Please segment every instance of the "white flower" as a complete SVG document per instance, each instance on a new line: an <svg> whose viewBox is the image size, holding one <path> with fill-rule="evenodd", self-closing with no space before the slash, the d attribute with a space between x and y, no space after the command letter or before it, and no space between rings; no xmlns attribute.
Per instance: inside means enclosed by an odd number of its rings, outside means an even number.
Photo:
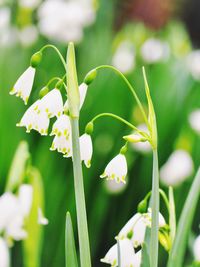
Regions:
<svg viewBox="0 0 200 267"><path fill-rule="evenodd" d="M115 180L108 180L107 182L106 180L104 185L108 193L113 194L118 194L122 192L126 189L127 185L127 181L126 183L116 183Z"/></svg>
<svg viewBox="0 0 200 267"><path fill-rule="evenodd" d="M192 51L188 56L187 59L187 63L188 69L191 74L195 80L200 80L200 50L194 50L196 51Z"/></svg>
<svg viewBox="0 0 200 267"><path fill-rule="evenodd" d="M91 165L91 161L93 150L92 142L91 137L91 136L85 133L86 134L84 134L79 138L80 144L81 160L83 160L87 168L89 168Z"/></svg>
<svg viewBox="0 0 200 267"><path fill-rule="evenodd" d="M200 134L200 109L198 109L194 111L189 115L189 122L191 127L196 133Z"/></svg>
<svg viewBox="0 0 200 267"><path fill-rule="evenodd" d="M117 49L112 59L112 64L123 73L127 73L133 70L135 66L135 54L134 47L132 43L127 41L125 41L121 43Z"/></svg>
<svg viewBox="0 0 200 267"><path fill-rule="evenodd" d="M26 132L30 132L33 129L37 131L42 135L47 135L49 124L49 119L46 112L39 112L38 109L39 104L41 100L37 100L35 103L30 106L24 114L22 118L18 124L17 125L17 126L22 127L26 127Z"/></svg>
<svg viewBox="0 0 200 267"><path fill-rule="evenodd" d="M121 230L119 233L118 238L122 239L126 238L130 239L134 247L137 247L143 244L144 242L146 227L151 227L151 218L152 216L151 209L148 209L148 212L143 214L139 213L136 213L126 224ZM164 217L159 213L159 228L164 227L166 224Z"/></svg>
<svg viewBox="0 0 200 267"><path fill-rule="evenodd" d="M161 167L160 172L161 181L168 186L176 186L183 182L184 181L192 174L193 170L193 163L192 159L190 155L187 151L183 150L175 150L170 156L166 163Z"/></svg>
<svg viewBox="0 0 200 267"><path fill-rule="evenodd" d="M33 190L32 186L27 184L24 184L20 186L19 191L18 197L21 210L21 211L24 216L28 216L30 212L32 206Z"/></svg>
<svg viewBox="0 0 200 267"><path fill-rule="evenodd" d="M30 66L26 70L18 79L13 88L10 92L11 96L12 95L16 94L17 97L21 97L24 101L26 105L27 104L32 88L34 80L35 72L35 68L34 68Z"/></svg>
<svg viewBox="0 0 200 267"><path fill-rule="evenodd" d="M19 5L25 8L32 9L34 9L38 7L41 2L41 0L19 0Z"/></svg>
<svg viewBox="0 0 200 267"><path fill-rule="evenodd" d="M38 224L43 225L47 225L49 222L47 218L45 218L41 209L42 208L38 208Z"/></svg>
<svg viewBox="0 0 200 267"><path fill-rule="evenodd" d="M148 63L154 63L165 60L169 57L169 47L167 43L155 38L149 38L142 46L141 51L141 55L144 61Z"/></svg>
<svg viewBox="0 0 200 267"><path fill-rule="evenodd" d="M11 11L10 13L10 8L6 7L2 7L4 8L0 8L0 29L2 32L5 28L9 27L11 14L10 15Z"/></svg>
<svg viewBox="0 0 200 267"><path fill-rule="evenodd" d="M197 262L200 262L200 234L195 240L193 247L193 251L195 259Z"/></svg>
<svg viewBox="0 0 200 267"><path fill-rule="evenodd" d="M30 26L27 26L23 28L18 31L18 36L19 40L23 46L30 46L32 45L37 41L38 37L38 31L37 27L33 25L28 25Z"/></svg>
<svg viewBox="0 0 200 267"><path fill-rule="evenodd" d="M67 137L62 135L60 136L55 136L53 140L52 146L51 146L50 150L55 151L53 150L57 150L57 151L62 153L65 154L66 157L71 157L72 155L72 146L71 137L67 138Z"/></svg>
<svg viewBox="0 0 200 267"><path fill-rule="evenodd" d="M151 147L151 146L148 141L144 142L131 143L131 145L134 149L135 150L137 151L145 154L150 152L152 148ZM141 124L137 126L138 129L147 133L148 135L148 130L146 125L145 124ZM135 132L133 132L133 134L138 134Z"/></svg>
<svg viewBox="0 0 200 267"><path fill-rule="evenodd" d="M79 89L80 101L80 109L81 109L84 103L86 97L88 86L87 84L83 83L79 85ZM69 105L68 100L67 100L64 105L64 110L67 111L69 110Z"/></svg>
<svg viewBox="0 0 200 267"><path fill-rule="evenodd" d="M10 265L9 250L7 245L4 239L0 237L0 266L3 267L9 267Z"/></svg>
<svg viewBox="0 0 200 267"><path fill-rule="evenodd" d="M111 160L106 167L104 172L100 177L102 178L106 178L110 180L111 178L111 180L115 179L116 182L121 182L126 183L125 178L127 174L127 164L125 156L123 154L119 154Z"/></svg>
<svg viewBox="0 0 200 267"><path fill-rule="evenodd" d="M63 110L63 103L62 96L59 90L55 88L45 95L40 101L38 105L38 107L37 111L40 112L46 112L49 118L51 118L55 116L59 117L62 114Z"/></svg>
<svg viewBox="0 0 200 267"><path fill-rule="evenodd" d="M122 239L124 240L119 240L120 255L121 267L139 267L141 263L141 254L139 250L139 252L135 254L135 252L130 240L126 239ZM109 264L113 267L119 266L118 265L118 246L116 243L114 246L110 248L110 249L105 256L101 261L102 262Z"/></svg>
<svg viewBox="0 0 200 267"><path fill-rule="evenodd" d="M71 134L71 125L69 116L68 116L64 114L62 114L56 121L53 125L53 126L52 130L51 135L55 135L60 136L62 135L67 137L68 139Z"/></svg>
<svg viewBox="0 0 200 267"><path fill-rule="evenodd" d="M70 42L68 41L78 42L82 39L83 33L83 28L89 25L94 22L95 16L95 12L92 1L89 0L85 1L75 1L71 0L69 1L45 0L38 10L39 28L40 32L48 38L57 41L65 43Z"/></svg>

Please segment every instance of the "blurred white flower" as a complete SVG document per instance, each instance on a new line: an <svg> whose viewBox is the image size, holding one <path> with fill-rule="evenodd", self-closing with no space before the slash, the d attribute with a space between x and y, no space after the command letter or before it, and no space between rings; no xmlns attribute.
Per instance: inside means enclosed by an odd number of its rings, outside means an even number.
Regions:
<svg viewBox="0 0 200 267"><path fill-rule="evenodd" d="M53 125L52 131L50 135L55 135L60 136L62 135L68 137L71 135L71 126L70 119L68 115L62 114L61 116L57 118L57 119Z"/></svg>
<svg viewBox="0 0 200 267"><path fill-rule="evenodd" d="M191 74L195 80L200 80L200 50L194 50L196 51L192 51L188 56L187 59L187 63L188 69Z"/></svg>
<svg viewBox="0 0 200 267"><path fill-rule="evenodd" d="M2 7L1 9L0 7L0 33L10 25L10 18L11 14L10 13L10 8L6 7Z"/></svg>
<svg viewBox="0 0 200 267"><path fill-rule="evenodd" d="M45 36L50 39L61 42L65 43L71 41L78 42L82 39L84 27L89 25L93 23L95 18L95 11L93 7L92 1L87 1L73 0L67 1L59 0L47 0L43 2L38 11L39 27L40 32Z"/></svg>
<svg viewBox="0 0 200 267"><path fill-rule="evenodd" d="M176 186L183 182L184 181L192 174L193 170L193 163L192 159L190 155L187 151L183 150L175 150L170 156L165 164L161 167L160 172L160 176L161 180L165 185L170 186Z"/></svg>
<svg viewBox="0 0 200 267"><path fill-rule="evenodd" d="M127 164L126 159L124 155L120 153L111 160L106 167L104 173L99 177L103 178L107 178L109 180L114 180L118 183L123 182L121 183L126 183L125 176L126 178L127 172Z"/></svg>
<svg viewBox="0 0 200 267"><path fill-rule="evenodd" d="M200 134L200 109L196 109L198 110L194 110L189 116L189 122L191 127L196 133Z"/></svg>
<svg viewBox="0 0 200 267"><path fill-rule="evenodd" d="M142 46L141 49L141 55L144 61L148 63L154 63L168 59L169 55L169 46L167 43L155 38L151 38L147 40L146 40Z"/></svg>
<svg viewBox="0 0 200 267"><path fill-rule="evenodd" d="M60 136L55 136L53 140L53 142L50 149L51 150L53 151L56 150L61 153L65 154L66 157L71 157L72 155L72 146L71 137L72 136L68 137L62 135Z"/></svg>
<svg viewBox="0 0 200 267"><path fill-rule="evenodd" d="M9 250L7 245L4 239L0 237L0 266L3 267L9 267L10 265Z"/></svg>
<svg viewBox="0 0 200 267"><path fill-rule="evenodd" d="M131 267L129 266L139 267L141 263L141 251L135 253L134 249L129 239L124 238L126 239L120 240L119 241L120 253L121 267ZM102 260L101 258L101 262L103 262L109 264L113 267L119 266L118 265L118 246L116 243L114 246L113 245Z"/></svg>
<svg viewBox="0 0 200 267"><path fill-rule="evenodd" d="M85 164L88 169L91 165L91 161L93 150L92 142L91 137L91 136L85 133L86 134L84 134L79 138L80 144L81 160L84 161Z"/></svg>
<svg viewBox="0 0 200 267"><path fill-rule="evenodd" d="M131 145L133 148L133 149L137 151L145 154L148 153L152 150L151 146L148 141L144 142L131 143ZM145 124L141 124L137 126L138 129L147 133L148 133L148 130L146 125ZM132 133L137 135L137 133L135 132Z"/></svg>
<svg viewBox="0 0 200 267"><path fill-rule="evenodd" d="M151 220L152 215L151 208L150 210L149 208L147 213L140 214L142 213L136 213L126 224L121 230L119 233L118 238L122 239L126 238L130 239L132 243L135 248L143 244L144 242L146 227L151 227ZM165 220L161 213L159 213L159 226L160 228L165 226L166 224Z"/></svg>
<svg viewBox="0 0 200 267"><path fill-rule="evenodd" d="M195 240L193 247L193 251L195 259L195 261L200 262L200 234Z"/></svg>
<svg viewBox="0 0 200 267"><path fill-rule="evenodd" d="M18 31L18 36L19 40L23 46L27 47L32 45L37 41L38 37L38 28L37 30L36 26L32 25L29 25L19 30Z"/></svg>
<svg viewBox="0 0 200 267"><path fill-rule="evenodd" d="M26 127L26 132L30 132L33 129L37 131L42 135L47 135L49 124L49 119L46 112L38 112L38 106L41 100L38 100L34 103L27 109L19 123L16 125L19 127Z"/></svg>
<svg viewBox="0 0 200 267"><path fill-rule="evenodd" d="M26 238L27 234L23 227L24 227L24 220L28 214L29 214L32 203L32 187L29 185L21 185L18 197L13 194L8 192L3 194L0 198L0 231L5 233L6 238L11 238L15 240L20 240Z"/></svg>
<svg viewBox="0 0 200 267"><path fill-rule="evenodd" d="M49 118L51 118L55 116L58 117L63 113L63 103L62 96L59 90L55 88L45 95L38 103L37 112L41 113L46 112Z"/></svg>
<svg viewBox="0 0 200 267"><path fill-rule="evenodd" d="M47 225L49 222L47 218L45 217L44 216L41 208L38 208L38 224L43 225Z"/></svg>
<svg viewBox="0 0 200 267"><path fill-rule="evenodd" d="M37 8L41 2L41 0L19 0L19 5L24 8L33 9Z"/></svg>
<svg viewBox="0 0 200 267"><path fill-rule="evenodd" d="M135 54L134 47L132 43L128 41L125 41L121 43L115 52L112 59L112 64L123 73L128 73L134 69L135 65Z"/></svg>
<svg viewBox="0 0 200 267"><path fill-rule="evenodd" d="M79 85L79 89L80 101L80 109L81 109L84 103L86 97L88 86L87 84L83 83ZM67 99L64 105L64 110L67 112L69 110L69 106L68 99Z"/></svg>
<svg viewBox="0 0 200 267"><path fill-rule="evenodd" d="M10 92L11 95L15 95L14 94L18 97L21 97L24 101L26 105L27 103L29 98L33 85L35 74L35 68L34 68L30 66L26 70L18 79L13 88Z"/></svg>

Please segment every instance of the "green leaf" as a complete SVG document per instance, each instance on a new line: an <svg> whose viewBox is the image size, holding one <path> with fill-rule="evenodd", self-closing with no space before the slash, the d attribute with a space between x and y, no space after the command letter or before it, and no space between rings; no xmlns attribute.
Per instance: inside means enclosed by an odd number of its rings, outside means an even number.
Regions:
<svg viewBox="0 0 200 267"><path fill-rule="evenodd" d="M5 190L8 191L12 191L18 187L22 182L25 174L27 160L31 157L30 156L28 149L28 145L25 141L21 141L16 151L11 165L7 179L7 182Z"/></svg>
<svg viewBox="0 0 200 267"><path fill-rule="evenodd" d="M78 267L78 263L76 251L74 239L73 228L72 223L71 216L69 212L67 212L66 219L66 244L65 249L66 263L66 267Z"/></svg>
<svg viewBox="0 0 200 267"><path fill-rule="evenodd" d="M28 236L23 242L23 252L24 266L27 267L40 267L41 251L43 236L42 225L38 224L38 208L44 209L44 202L43 204L44 198L43 187L42 178L39 172L36 168L30 167L29 166L28 174L28 178L30 183L33 187L33 202L30 214L31 215L27 218L25 226L28 234Z"/></svg>
<svg viewBox="0 0 200 267"><path fill-rule="evenodd" d="M189 193L185 202L184 207L179 220L178 225L177 232L172 249L170 253L169 259L167 267L182 267L183 265L183 261L186 248L187 244L188 237L191 227L194 216L195 211L199 197L200 193L200 168L199 168L191 187Z"/></svg>
<svg viewBox="0 0 200 267"><path fill-rule="evenodd" d="M176 232L176 217L175 204L174 199L173 188L171 187L169 187L169 218L170 234L171 244L173 244L175 238Z"/></svg>
<svg viewBox="0 0 200 267"><path fill-rule="evenodd" d="M148 252L146 243L144 243L142 247L142 258L141 267L150 267L150 261Z"/></svg>

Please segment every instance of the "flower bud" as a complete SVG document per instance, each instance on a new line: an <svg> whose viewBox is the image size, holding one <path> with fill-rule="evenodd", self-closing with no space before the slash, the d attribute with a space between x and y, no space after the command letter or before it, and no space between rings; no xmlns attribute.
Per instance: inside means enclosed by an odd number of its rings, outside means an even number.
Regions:
<svg viewBox="0 0 200 267"><path fill-rule="evenodd" d="M148 200L144 199L138 204L137 211L140 213L146 213L147 211L147 201Z"/></svg>
<svg viewBox="0 0 200 267"><path fill-rule="evenodd" d="M89 122L86 126L85 129L85 133L89 135L91 135L93 132L94 126L93 122Z"/></svg>
<svg viewBox="0 0 200 267"><path fill-rule="evenodd" d="M132 135L123 136L123 140L124 139L129 142L136 143L140 142L144 142L147 140L145 138L140 136L137 134L130 134Z"/></svg>
<svg viewBox="0 0 200 267"><path fill-rule="evenodd" d="M45 86L40 90L39 95L40 99L41 98L45 96L49 91L49 90L48 86Z"/></svg>
<svg viewBox="0 0 200 267"><path fill-rule="evenodd" d="M84 79L84 83L88 85L91 84L96 77L97 75L97 71L98 70L94 69L89 72L87 74Z"/></svg>
<svg viewBox="0 0 200 267"><path fill-rule="evenodd" d="M34 68L36 68L40 63L42 59L42 53L43 52L39 51L35 53L34 53L31 58L30 63L30 65Z"/></svg>

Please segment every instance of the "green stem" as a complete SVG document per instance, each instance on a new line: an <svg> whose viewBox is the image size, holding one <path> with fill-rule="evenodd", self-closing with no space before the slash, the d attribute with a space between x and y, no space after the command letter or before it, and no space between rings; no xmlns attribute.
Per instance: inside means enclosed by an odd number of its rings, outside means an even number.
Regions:
<svg viewBox="0 0 200 267"><path fill-rule="evenodd" d="M97 115L90 121L93 122L99 118L102 117L106 116L111 117L119 121L120 121L128 126L132 129L136 131L140 134L146 138L147 138L148 135L144 134L144 132L143 132L136 127L132 124L130 123L126 120L115 114L111 113L101 113Z"/></svg>
<svg viewBox="0 0 200 267"><path fill-rule="evenodd" d="M148 127L149 129L149 124L146 114L142 105L134 89L130 83L124 75L116 68L110 65L101 65L97 67L96 70L106 68L113 70L116 73L124 80L127 85L129 89L133 95L140 109L146 124Z"/></svg>
<svg viewBox="0 0 200 267"><path fill-rule="evenodd" d="M44 46L40 49L40 52L42 52L46 49L48 48L52 48L58 55L63 65L66 72L67 72L67 69L65 60L60 52L57 48L56 46L49 44L48 44Z"/></svg>
<svg viewBox="0 0 200 267"><path fill-rule="evenodd" d="M153 149L153 172L152 191L152 222L151 233L150 252L150 266L153 267L157 267L158 265L158 241L159 221L159 182L158 163L158 158L157 149Z"/></svg>
<svg viewBox="0 0 200 267"><path fill-rule="evenodd" d="M79 241L80 255L81 267L91 267L90 247L89 242L87 219L86 211L85 198L84 190L83 177L81 161L80 154L79 133L79 122L78 118L71 118L72 136L73 158L73 163L74 181L75 193L76 203L77 215L78 231Z"/></svg>

